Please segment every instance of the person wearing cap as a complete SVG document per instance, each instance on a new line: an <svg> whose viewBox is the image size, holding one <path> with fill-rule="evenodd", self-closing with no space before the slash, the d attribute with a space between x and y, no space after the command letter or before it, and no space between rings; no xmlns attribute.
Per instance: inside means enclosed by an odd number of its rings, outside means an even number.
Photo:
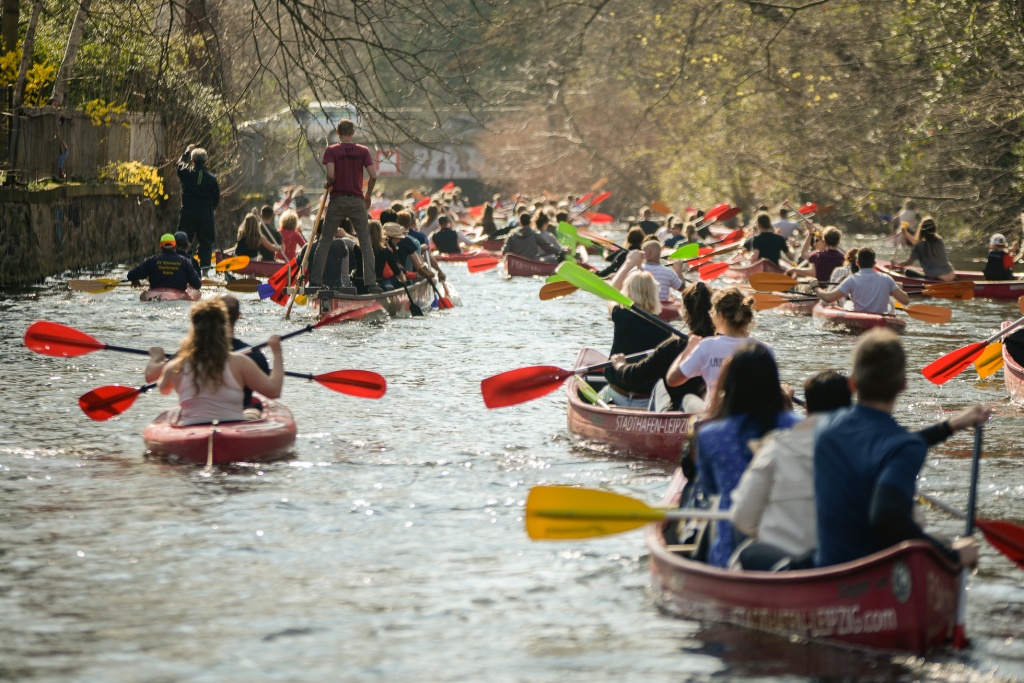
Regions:
<svg viewBox="0 0 1024 683"><path fill-rule="evenodd" d="M442 215L438 217L438 230L433 233L430 238L433 248L442 253L449 254L457 254L462 252L462 244L472 246L472 241L467 236L451 227L448 216Z"/></svg>
<svg viewBox="0 0 1024 683"><path fill-rule="evenodd" d="M190 244L187 234L181 231L179 231L174 234L176 245L176 252L190 263L201 278L202 276L197 262L190 257Z"/></svg>
<svg viewBox="0 0 1024 683"><path fill-rule="evenodd" d="M190 287L196 290L201 288L202 282L197 271L190 260L176 252L177 242L173 234L167 233L160 237L161 252L148 258L127 273L127 279L138 287L143 279L148 279L150 288L159 289L172 289L185 291Z"/></svg>
<svg viewBox="0 0 1024 683"><path fill-rule="evenodd" d="M198 237L198 253L201 266L210 265L212 256L213 246L216 235L214 212L220 200L220 191L217 179L206 167L208 156L205 149L189 145L178 161L177 170L181 188L181 204L177 229L186 233L190 242L195 242Z"/></svg>
<svg viewBox="0 0 1024 683"><path fill-rule="evenodd" d="M383 225L383 230L385 235L388 248L393 254L396 262L400 265L402 270L414 270L420 276L424 277L433 282L436 276L435 274L420 256L420 247L418 242L406 234L406 229L398 222L388 222Z"/></svg>
<svg viewBox="0 0 1024 683"><path fill-rule="evenodd" d="M404 270L399 264L388 244L388 239L380 222L376 220L370 220L368 224L371 240L375 271L373 280L380 282L380 287L382 291L394 289L399 282L405 280ZM354 250L352 278L361 294L376 293L368 285L364 277L365 259L361 253L362 247L356 244Z"/></svg>
<svg viewBox="0 0 1024 683"><path fill-rule="evenodd" d="M915 260L919 260L924 277L928 279L946 281L956 281L956 273L948 259L943 239L938 235L936 222L930 215L922 218L915 235L911 237L912 248L907 260L892 265L904 268L911 265ZM908 275L920 276L915 271L907 270Z"/></svg>
<svg viewBox="0 0 1024 683"><path fill-rule="evenodd" d="M1012 255L1006 252L1007 241L1004 235L997 233L991 237L989 244L990 249L987 262L983 272L985 281L1011 280L1015 279L1013 272L1014 259Z"/></svg>

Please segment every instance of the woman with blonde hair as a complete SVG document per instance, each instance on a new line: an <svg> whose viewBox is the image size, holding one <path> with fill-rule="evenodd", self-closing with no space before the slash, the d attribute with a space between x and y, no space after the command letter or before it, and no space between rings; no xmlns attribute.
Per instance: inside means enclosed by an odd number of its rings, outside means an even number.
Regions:
<svg viewBox="0 0 1024 683"><path fill-rule="evenodd" d="M299 248L305 245L306 241L299 227L299 218L296 212L292 210L288 210L281 216L279 228L282 238L284 253L287 261L294 258Z"/></svg>
<svg viewBox="0 0 1024 683"><path fill-rule="evenodd" d="M686 349L674 361L666 376L666 384L670 387L678 387L697 375L703 377L707 385L707 400L714 396L720 373L725 361L744 342L752 341L762 344L774 355L771 347L749 336L749 330L754 318L754 299L733 286L716 292L712 298L711 319L717 332L717 336L702 338L695 335L691 336Z"/></svg>
<svg viewBox="0 0 1024 683"><path fill-rule="evenodd" d="M609 356L620 354L628 355L653 349L671 336L665 329L628 308L609 302L608 309L614 325L612 346ZM634 302L634 306L642 309L656 316L661 310L657 283L649 272L633 270L633 266L628 262L617 274L610 283L622 291ZM650 398L656 379L634 384L622 380L610 367L605 373L608 383L599 395L604 401L623 407L647 408ZM643 258L642 252L632 252L634 260Z"/></svg>
<svg viewBox="0 0 1024 683"><path fill-rule="evenodd" d="M180 409L178 423L182 425L203 424L244 420L244 391L246 387L269 398L278 398L281 394L284 376L283 361L279 336L273 336L267 341L275 359L270 374L266 375L249 356L231 352L229 315L225 304L220 298L197 302L190 310L191 329L176 356L168 362L162 347L152 347L145 373L147 381L157 381L161 393L168 394L173 390L178 392Z"/></svg>

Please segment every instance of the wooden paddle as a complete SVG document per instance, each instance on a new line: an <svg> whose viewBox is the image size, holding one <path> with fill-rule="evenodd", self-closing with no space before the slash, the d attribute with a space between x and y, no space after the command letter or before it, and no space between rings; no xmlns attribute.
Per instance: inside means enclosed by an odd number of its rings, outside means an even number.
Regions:
<svg viewBox="0 0 1024 683"><path fill-rule="evenodd" d="M611 366L611 360L606 362L573 370L566 370L553 366L531 366L507 371L487 378L481 381L481 391L486 406L491 409L520 404L543 396L557 389L565 379L574 375L585 375ZM652 351L644 351L626 356L626 360L635 360L649 355Z"/></svg>
<svg viewBox="0 0 1024 683"><path fill-rule="evenodd" d="M819 301L818 297L785 297L768 293L756 292L753 296L755 301L754 310L758 311L771 309L787 303L798 303L814 301Z"/></svg>
<svg viewBox="0 0 1024 683"><path fill-rule="evenodd" d="M1024 569L1024 527L1000 520L975 519L975 524L990 544L1019 567ZM957 518L966 520L966 513L947 504L928 494L920 493L917 495L931 505Z"/></svg>
<svg viewBox="0 0 1024 683"><path fill-rule="evenodd" d="M989 344L1001 338L1024 324L1024 316L982 342L977 342L960 348L939 358L923 368L922 372L927 379L933 383L941 385L958 375L978 358L985 350ZM1024 310L1024 296L1018 300L1018 307Z"/></svg>
<svg viewBox="0 0 1024 683"><path fill-rule="evenodd" d="M922 294L936 298L941 298L953 300L969 300L974 298L974 283L967 281L955 281L946 283L914 285L905 285L903 289L913 289L920 288ZM749 280L751 287L760 292L784 291L803 284L818 284L813 281L802 281L780 273L756 273L750 275Z"/></svg>
<svg viewBox="0 0 1024 683"><path fill-rule="evenodd" d="M577 286L563 280L546 283L539 291L539 298L543 301L551 300L566 296L578 290Z"/></svg>
<svg viewBox="0 0 1024 683"><path fill-rule="evenodd" d="M386 391L386 379L377 373L363 370L339 370L332 372L316 375L286 371L286 376L312 380L333 391L357 397L375 399L382 397ZM81 396L78 401L81 409L93 421L105 421L122 414L130 408L140 394L145 393L157 386L155 382L135 388L116 385L109 385L97 388Z"/></svg>
<svg viewBox="0 0 1024 683"><path fill-rule="evenodd" d="M668 519L731 520L730 512L724 511L652 507L637 499L606 491L565 486L534 486L527 497L525 518L527 534L533 540L557 540L598 537L622 532L638 528L652 522Z"/></svg>
<svg viewBox="0 0 1024 683"><path fill-rule="evenodd" d="M656 200L650 203L650 207L652 210L662 215L668 215L674 213L670 207L666 203Z"/></svg>

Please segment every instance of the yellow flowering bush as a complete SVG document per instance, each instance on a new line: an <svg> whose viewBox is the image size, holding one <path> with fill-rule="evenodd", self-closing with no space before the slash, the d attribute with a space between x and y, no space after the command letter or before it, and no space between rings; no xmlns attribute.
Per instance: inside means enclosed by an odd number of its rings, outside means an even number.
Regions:
<svg viewBox="0 0 1024 683"><path fill-rule="evenodd" d="M138 184L143 186L143 194L152 200L156 206L170 198L164 191L163 180L156 167L147 165L136 161L114 162L109 164L102 169L100 175L100 179L129 184Z"/></svg>
<svg viewBox="0 0 1024 683"><path fill-rule="evenodd" d="M58 67L50 62L33 63L26 75L24 99L23 104L27 106L43 106L47 102L49 94L52 89ZM19 45L19 48L0 55L0 89L5 91L8 85L12 85L16 83L22 52Z"/></svg>
<svg viewBox="0 0 1024 683"><path fill-rule="evenodd" d="M114 114L124 114L127 110L127 105L123 103L108 102L102 99L94 99L85 103L85 111L90 117L91 121L95 126L110 125ZM121 125L128 126L125 121Z"/></svg>

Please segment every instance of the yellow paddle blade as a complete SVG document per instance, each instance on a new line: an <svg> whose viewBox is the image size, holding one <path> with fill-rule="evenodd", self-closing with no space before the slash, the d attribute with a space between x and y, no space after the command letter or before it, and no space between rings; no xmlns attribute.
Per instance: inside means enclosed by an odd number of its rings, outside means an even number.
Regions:
<svg viewBox="0 0 1024 683"><path fill-rule="evenodd" d="M69 288L73 291L92 293L103 293L111 291L122 284L119 280L100 278L102 279L82 280L68 280ZM124 283L126 285L130 283Z"/></svg>
<svg viewBox="0 0 1024 683"><path fill-rule="evenodd" d="M250 261L250 257L246 256L235 256L220 260L215 267L216 272L234 271L242 269L249 265Z"/></svg>
<svg viewBox="0 0 1024 683"><path fill-rule="evenodd" d="M539 298L543 301L550 300L566 296L575 292L578 288L571 283L561 280L546 284L540 289Z"/></svg>
<svg viewBox="0 0 1024 683"><path fill-rule="evenodd" d="M753 294L754 302L754 311L769 310L785 303L789 300L781 296L769 293L757 292Z"/></svg>
<svg viewBox="0 0 1024 683"><path fill-rule="evenodd" d="M897 307L901 309L913 318L926 322L934 324L943 324L947 323L951 320L953 312L951 308L924 304L917 305L907 306L898 305Z"/></svg>
<svg viewBox="0 0 1024 683"><path fill-rule="evenodd" d="M665 517L668 510L653 508L636 499L609 492L564 486L536 486L531 490L526 503L526 530L532 540L552 540L596 537L628 531Z"/></svg>
<svg viewBox="0 0 1024 683"><path fill-rule="evenodd" d="M667 215L673 213L671 208L663 202L657 200L652 202L650 206L652 210L658 213L663 215Z"/></svg>
<svg viewBox="0 0 1024 683"><path fill-rule="evenodd" d="M1002 369L1004 363L1002 354L1003 344L998 341L990 344L985 348L974 364L980 379L986 379Z"/></svg>
<svg viewBox="0 0 1024 683"><path fill-rule="evenodd" d="M786 275L778 273L756 273L750 275L749 280L751 287L757 291L762 292L769 292L789 289L799 284L799 281Z"/></svg>
<svg viewBox="0 0 1024 683"><path fill-rule="evenodd" d="M308 300L307 296L303 294L295 296L295 301L298 305L303 306L307 304Z"/></svg>

